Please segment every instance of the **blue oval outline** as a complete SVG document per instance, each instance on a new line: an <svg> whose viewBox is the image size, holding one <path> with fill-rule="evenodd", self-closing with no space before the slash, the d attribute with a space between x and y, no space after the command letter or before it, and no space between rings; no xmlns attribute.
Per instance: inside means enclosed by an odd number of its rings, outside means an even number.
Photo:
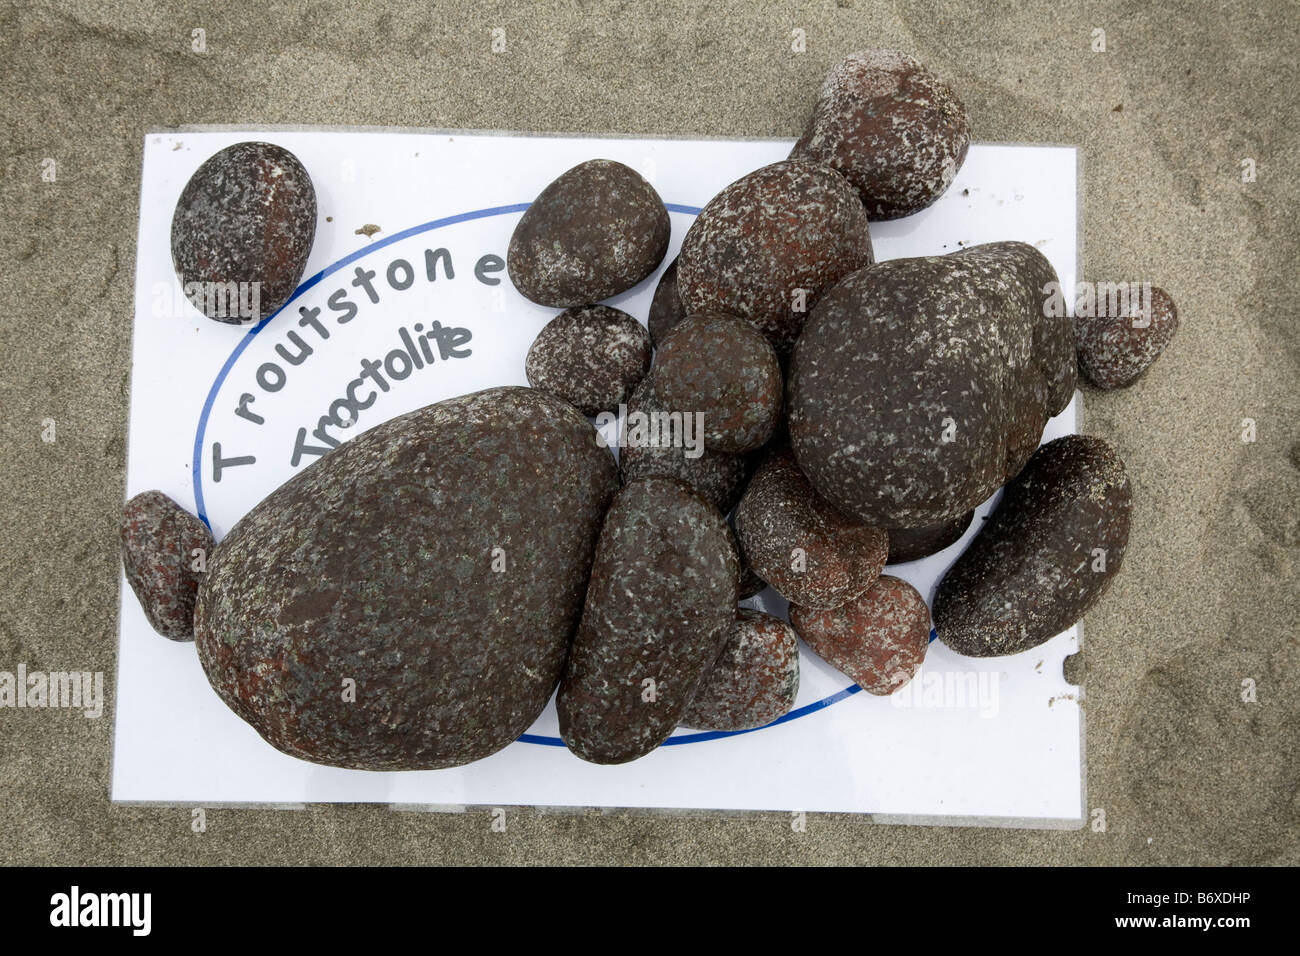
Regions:
<svg viewBox="0 0 1300 956"><path fill-rule="evenodd" d="M202 485L202 455L207 423L217 395L230 371L257 334L305 292L343 268L385 247L422 233L467 221L525 211L532 203L519 203L472 211L438 219L406 229L354 251L302 282L290 297L276 312L262 320L242 337L221 368L206 397L197 425L192 462L192 480L197 516L211 529L206 513ZM686 734L665 739L661 747L709 741L751 733L794 720L826 708L861 691L860 685L852 684L847 688L790 712L764 726L736 731L711 731ZM516 742L557 747L566 746L561 738L542 735L522 734ZM668 212L697 216L703 208L665 202ZM930 641L935 640L936 634L932 628Z"/></svg>

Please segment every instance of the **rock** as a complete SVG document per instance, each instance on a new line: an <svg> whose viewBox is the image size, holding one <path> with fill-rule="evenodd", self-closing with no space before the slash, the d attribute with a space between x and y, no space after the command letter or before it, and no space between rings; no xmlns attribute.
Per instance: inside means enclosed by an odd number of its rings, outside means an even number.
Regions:
<svg viewBox="0 0 1300 956"><path fill-rule="evenodd" d="M740 581L738 591L738 600L743 600L755 596L765 590L768 585L749 566L742 563Z"/></svg>
<svg viewBox="0 0 1300 956"><path fill-rule="evenodd" d="M791 158L823 162L846 177L858 192L872 221L906 217L932 204L946 191L966 157L970 142L970 127L966 110L953 91L910 55L893 50L869 50L849 54L834 67L824 81L807 128L791 153Z"/></svg>
<svg viewBox="0 0 1300 956"><path fill-rule="evenodd" d="M790 438L797 462L819 494L863 522L889 527L922 527L950 522L977 506L1019 471L1039 441L1048 419L1066 409L1075 388L1076 371L1070 318L1045 315L1043 288L1057 281L1051 265L1034 247L1016 241L977 246L945 256L889 260L856 272L837 285L814 310L792 358L787 391Z"/></svg>
<svg viewBox="0 0 1300 956"><path fill-rule="evenodd" d="M671 734L724 644L735 610L739 565L731 534L722 516L709 503L675 479L649 478L627 484L610 508L602 529L579 628L572 645L557 698L560 734L569 749L584 760L605 764L627 762L649 753Z"/></svg>
<svg viewBox="0 0 1300 956"><path fill-rule="evenodd" d="M930 615L923 598L910 584L894 576L882 575L868 591L839 608L819 611L795 605L790 608L791 623L798 634L819 657L854 680L862 689L872 694L886 696L908 683L921 666L928 648L930 633Z"/></svg>
<svg viewBox="0 0 1300 956"><path fill-rule="evenodd" d="M569 401L586 415L594 416L603 411L616 411L651 367L652 349L648 332L636 319L621 310L601 305L570 308L557 316L541 330L529 350L526 361L526 375L531 386Z"/></svg>
<svg viewBox="0 0 1300 956"><path fill-rule="evenodd" d="M728 186L705 206L686 235L678 262L678 286L687 313L722 312L742 316L767 336L780 355L789 353L808 315L824 292L845 276L873 262L867 215L852 186L828 167L808 162L783 161L758 169Z"/></svg>
<svg viewBox="0 0 1300 956"><path fill-rule="evenodd" d="M729 513L739 498L749 467L744 457L712 450L705 446L701 430L696 428L694 419L683 419L680 412L672 419L668 407L655 395L653 370L637 387L628 402L628 416L623 425L619 457L620 470L625 483L652 476L671 477L685 482L724 514Z"/></svg>
<svg viewBox="0 0 1300 956"><path fill-rule="evenodd" d="M662 339L655 357L655 392L667 407L675 411L702 412L706 447L721 452L740 453L757 449L770 439L781 411L783 396L782 372L775 352L764 336L742 319L719 313L698 313L685 320Z"/></svg>
<svg viewBox="0 0 1300 956"><path fill-rule="evenodd" d="M265 142L243 142L222 149L199 166L180 194L171 225L171 252L176 273L190 302L207 317L227 323L255 322L275 314L294 293L302 277L315 236L317 209L315 190L307 171L292 152Z"/></svg>
<svg viewBox="0 0 1300 956"><path fill-rule="evenodd" d="M997 509L940 583L935 596L934 617L938 638L957 653L979 657L1018 653L1041 644L1073 625L1100 598L1121 566L1129 534L1131 497L1123 463L1105 440L1072 434L1043 445L1005 491Z"/></svg>
<svg viewBox="0 0 1300 956"><path fill-rule="evenodd" d="M1149 301L1135 315L1112 317L1075 317L1074 332L1079 368L1086 379L1098 388L1107 389L1125 388L1136 382L1159 357L1175 336L1179 323L1177 311L1172 299L1163 289L1151 286Z"/></svg>
<svg viewBox="0 0 1300 956"><path fill-rule="evenodd" d="M755 473L736 508L735 525L745 563L787 600L807 607L827 609L840 606L866 591L881 573L886 560L888 540L884 529L862 525L833 508L814 492L788 451L771 454Z"/></svg>
<svg viewBox="0 0 1300 956"><path fill-rule="evenodd" d="M728 631L723 649L705 677L681 720L683 726L700 730L730 732L762 727L790 712L797 696L799 683L799 648L797 635L783 620L756 610L739 609Z"/></svg>
<svg viewBox="0 0 1300 956"><path fill-rule="evenodd" d="M162 636L178 641L192 640L195 602L202 571L213 548L213 537L205 525L160 491L147 491L134 496L124 505L120 530L122 558L126 576L151 626Z"/></svg>
<svg viewBox="0 0 1300 956"><path fill-rule="evenodd" d="M940 525L912 528L887 528L889 550L887 564L898 564L917 560L937 553L951 546L963 536L974 518L974 512L970 511L954 520Z"/></svg>
<svg viewBox="0 0 1300 956"><path fill-rule="evenodd" d="M667 209L653 187L633 169L612 160L594 159L571 168L546 187L520 219L511 238L507 255L507 271L520 294L541 305L559 308L588 305L628 290L655 271L667 252L671 225Z"/></svg>
<svg viewBox="0 0 1300 956"><path fill-rule="evenodd" d="M527 388L495 388L426 406L361 433L296 475L250 511L216 548L199 592L195 629L200 659L211 685L228 705L274 746L290 755L333 766L373 770L435 769L462 765L494 753L516 739L540 715L557 683L579 615L601 521L618 484L610 450L599 447L595 429L571 404Z"/></svg>
<svg viewBox="0 0 1300 956"><path fill-rule="evenodd" d="M648 319L648 328L653 343L656 348L671 329L685 319L686 313L680 297L677 275L679 262L675 258L662 275L653 296Z"/></svg>

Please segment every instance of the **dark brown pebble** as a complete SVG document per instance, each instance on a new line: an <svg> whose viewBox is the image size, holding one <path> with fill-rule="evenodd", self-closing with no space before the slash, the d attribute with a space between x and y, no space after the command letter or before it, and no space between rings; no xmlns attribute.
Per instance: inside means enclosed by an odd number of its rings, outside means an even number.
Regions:
<svg viewBox="0 0 1300 956"><path fill-rule="evenodd" d="M797 696L799 684L799 641L792 628L780 619L756 610L740 609L728 630L724 646L682 717L681 724L686 727L709 731L736 731L762 727L790 712Z"/></svg>
<svg viewBox="0 0 1300 956"><path fill-rule="evenodd" d="M648 478L626 485L612 504L602 527L581 622L570 651L557 699L560 734L571 751L584 760L606 764L627 762L649 753L674 731L703 678L723 647L735 610L739 565L732 536L721 514L684 484L671 478Z"/></svg>
<svg viewBox="0 0 1300 956"><path fill-rule="evenodd" d="M898 564L921 559L937 553L951 546L963 536L973 520L975 512L971 511L950 522L938 525L914 528L887 528L889 544L888 564Z"/></svg>
<svg viewBox="0 0 1300 956"><path fill-rule="evenodd" d="M909 682L921 666L928 648L930 632L930 614L922 596L907 581L884 574L863 594L840 608L818 611L794 605L790 608L791 623L799 635L819 657L854 680L864 690L875 695L887 696Z"/></svg>
<svg viewBox="0 0 1300 956"><path fill-rule="evenodd" d="M678 284L678 260L674 259L662 275L653 296L648 319L648 328L653 344L657 348L669 331L686 318L685 309L681 301Z"/></svg>
<svg viewBox="0 0 1300 956"><path fill-rule="evenodd" d="M669 213L654 188L632 168L612 160L594 159L575 166L548 185L525 212L512 234L507 253L507 271L520 294L539 304L559 308L588 305L628 290L654 272L666 254L670 233Z"/></svg>
<svg viewBox="0 0 1300 956"><path fill-rule="evenodd" d="M194 640L194 609L200 581L214 545L213 536L204 524L160 491L148 491L134 496L124 505L121 523L121 550L126 576L151 626L162 636L178 641Z"/></svg>
<svg viewBox="0 0 1300 956"><path fill-rule="evenodd" d="M244 142L227 147L206 160L187 182L178 200L171 225L171 252L176 273L188 298L200 312L217 321L233 324L257 321L274 314L294 293L303 275L316 231L317 205L313 183L300 161L290 151L266 142Z"/></svg>
<svg viewBox="0 0 1300 956"><path fill-rule="evenodd" d="M1035 647L1072 626L1103 595L1121 566L1129 536L1131 495L1123 463L1107 442L1095 437L1070 435L1043 445L1006 489L996 511L940 583L935 596L934 615L938 638L958 653L979 657L1013 654Z"/></svg>
<svg viewBox="0 0 1300 956"><path fill-rule="evenodd" d="M1161 355L1175 336L1179 323L1177 310L1171 297L1160 287L1151 287L1149 301L1136 304L1133 315L1108 317L1075 317L1074 332L1079 368L1085 378L1096 387L1104 389L1124 388L1134 384Z"/></svg>
<svg viewBox="0 0 1300 956"><path fill-rule="evenodd" d="M526 376L531 386L565 399L587 415L594 416L603 411L616 412L650 368L652 349L649 336L644 326L626 312L607 306L595 305L568 309L552 319L535 338L526 358Z"/></svg>

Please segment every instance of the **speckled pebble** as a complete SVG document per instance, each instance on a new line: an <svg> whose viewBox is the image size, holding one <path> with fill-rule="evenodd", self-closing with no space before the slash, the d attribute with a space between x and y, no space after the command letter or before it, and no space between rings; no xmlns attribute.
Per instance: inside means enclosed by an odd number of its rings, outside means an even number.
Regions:
<svg viewBox="0 0 1300 956"><path fill-rule="evenodd" d="M896 564L919 560L942 551L958 541L966 532L972 522L975 514L971 511L951 521L938 525L913 528L887 528L889 547L887 564Z"/></svg>
<svg viewBox="0 0 1300 956"><path fill-rule="evenodd" d="M554 318L538 334L528 352L525 365L527 378L531 386L565 399L587 415L594 416L603 411L614 411L630 397L632 391L651 367L652 349L647 329L630 315L612 307L596 305L569 309Z"/></svg>
<svg viewBox="0 0 1300 956"><path fill-rule="evenodd" d="M823 294L841 278L873 261L867 214L852 187L834 171L818 163L783 161L759 169L730 184L704 207L685 237L679 259L678 280L681 299L688 313L721 312L742 316L767 336L780 355L789 353L808 315Z"/></svg>
<svg viewBox="0 0 1300 956"><path fill-rule="evenodd" d="M592 304L630 289L656 270L667 252L671 224L666 207L652 186L634 170L624 164L596 158L571 168L547 186L524 213L512 234L507 253L507 271L520 294L541 305L562 308Z"/></svg>
<svg viewBox="0 0 1300 956"><path fill-rule="evenodd" d="M859 271L840 282L814 310L791 360L787 394L790 437L795 457L815 489L831 502L864 522L889 527L924 527L952 521L983 502L1020 469L1039 442L1048 419L1064 410L1073 395L1077 374L1070 318L1046 316L1044 288L1057 281L1052 265L1036 248L1021 242L997 242L942 256L888 260Z"/></svg>
<svg viewBox="0 0 1300 956"><path fill-rule="evenodd" d="M720 313L696 313L673 329L662 341L655 356L655 390L660 399L673 411L703 413L706 447L723 452L742 453L760 448L771 437L781 410L783 398L782 372L775 352L764 336L743 319Z"/></svg>
<svg viewBox="0 0 1300 956"><path fill-rule="evenodd" d="M876 579L885 565L888 539L883 529L862 525L833 508L815 493L787 450L770 455L753 476L736 509L735 522L744 562L790 602L816 608L834 608L863 593Z"/></svg>
<svg viewBox="0 0 1300 956"><path fill-rule="evenodd" d="M1095 437L1069 435L1043 445L1004 492L996 511L941 581L935 594L934 615L938 638L958 653L981 657L1016 653L1035 647L1070 627L1102 596L1121 567L1130 529L1131 494L1123 463L1107 442Z"/></svg>
<svg viewBox="0 0 1300 956"><path fill-rule="evenodd" d="M756 610L740 609L728 630L723 649L705 677L681 720L682 726L709 731L736 731L761 727L787 714L794 705L799 685L799 641L792 628L780 619Z"/></svg>
<svg viewBox="0 0 1300 956"><path fill-rule="evenodd" d="M739 565L731 533L719 512L679 480L649 477L626 486L611 505L601 532L580 625L572 644L557 698L560 735L572 752L586 761L609 764L627 762L649 753L674 731L703 678L723 647L735 610Z"/></svg>
<svg viewBox="0 0 1300 956"><path fill-rule="evenodd" d="M146 491L131 498L123 507L120 531L122 558L126 576L151 626L162 636L178 641L192 640L194 611L199 583L214 545L213 536L204 524L160 491Z"/></svg>
<svg viewBox="0 0 1300 956"><path fill-rule="evenodd" d="M1149 304L1144 302L1139 315L1111 317L1076 317L1073 323L1079 368L1085 378L1099 389L1114 389L1128 387L1137 381L1166 349L1176 334L1179 323L1177 310L1171 297L1160 287L1151 287Z"/></svg>
<svg viewBox="0 0 1300 956"><path fill-rule="evenodd" d="M172 218L170 246L175 270L187 297L200 312L217 321L232 324L258 321L275 313L294 293L302 277L314 241L317 217L316 191L306 170L292 152L265 142L244 142L224 148L203 163L183 188Z"/></svg>
<svg viewBox="0 0 1300 956"><path fill-rule="evenodd" d="M686 318L686 312L681 300L678 283L678 260L674 259L663 273L653 295L648 320L648 328L653 344L657 348L669 331Z"/></svg>
<svg viewBox="0 0 1300 956"><path fill-rule="evenodd" d="M740 496L750 466L744 456L716 451L703 446L701 455L691 458L684 446L685 436L675 424L661 429L660 434L665 436L659 446L644 444L625 444L620 446L619 463L624 483L651 476L671 477L684 481L724 514L730 513ZM637 413L662 416L669 414L668 408L655 394L653 369L640 383L627 403L629 419ZM626 420L622 425L624 442L630 438ZM672 444L677 434L682 434L677 445ZM692 439L700 436L692 432Z"/></svg>
<svg viewBox="0 0 1300 956"><path fill-rule="evenodd" d="M927 652L931 628L929 611L921 594L911 585L897 577L883 575L861 596L836 610L820 611L794 605L790 608L791 623L798 634L819 657L854 680L862 689L874 695L887 696L907 684L919 669Z"/></svg>
<svg viewBox="0 0 1300 956"><path fill-rule="evenodd" d="M494 753L515 740L541 714L557 684L579 616L602 518L617 489L615 463L588 420L567 402L530 388L495 388L429 405L383 423L341 445L289 480L246 514L216 547L199 592L194 626L200 662L219 696L270 743L291 756L339 767L374 770L436 769L462 765Z"/></svg>
<svg viewBox="0 0 1300 956"><path fill-rule="evenodd" d="M869 50L849 54L834 67L824 81L807 128L791 153L791 158L824 162L846 177L858 191L871 220L888 220L910 215L932 204L946 191L964 161L970 144L970 126L966 110L951 88L910 55L892 50Z"/></svg>

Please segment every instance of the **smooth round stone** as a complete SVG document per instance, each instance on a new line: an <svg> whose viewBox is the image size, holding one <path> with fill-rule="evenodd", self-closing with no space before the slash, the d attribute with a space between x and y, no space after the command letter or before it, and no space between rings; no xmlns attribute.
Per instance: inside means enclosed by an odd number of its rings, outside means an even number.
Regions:
<svg viewBox="0 0 1300 956"><path fill-rule="evenodd" d="M830 665L848 676L868 693L884 696L891 694L909 682L921 666L928 648L930 632L930 614L922 596L907 581L883 574L866 593L838 608L821 611L795 605L790 608L791 624L810 649Z"/></svg>
<svg viewBox="0 0 1300 956"><path fill-rule="evenodd" d="M1092 384L1101 389L1125 388L1135 383L1161 355L1175 336L1179 323L1177 310L1171 297L1160 287L1150 287L1150 300L1130 316L1106 317L1075 317L1074 322L1075 343L1080 372Z"/></svg>
<svg viewBox="0 0 1300 956"><path fill-rule="evenodd" d="M631 425L634 420L644 424L649 416L670 416L669 408L655 394L653 369L636 388L628 402L628 419L623 423L622 442L619 449L619 464L624 483L652 476L676 478L686 483L724 514L728 514L739 499L749 467L745 457L710 449L704 442L702 434L693 429L690 435L692 448L687 446L684 420L661 417L657 444L649 444L652 435L633 432Z"/></svg>
<svg viewBox="0 0 1300 956"><path fill-rule="evenodd" d="M276 313L297 289L314 241L317 217L316 193L306 169L290 151L266 142L244 142L222 149L203 163L183 188L173 215L170 244L174 267L183 290L195 308L210 318L229 324L259 321ZM241 314L246 303L250 314Z"/></svg>
<svg viewBox="0 0 1300 956"><path fill-rule="evenodd" d="M686 318L686 312L681 300L678 283L678 260L674 259L662 275L653 295L648 320L648 328L653 344L657 348L669 331Z"/></svg>
<svg viewBox="0 0 1300 956"><path fill-rule="evenodd" d="M192 640L195 603L203 569L214 546L213 536L204 524L160 491L146 491L131 498L123 507L120 531L122 558L126 576L152 628L163 636L176 641Z"/></svg>
<svg viewBox="0 0 1300 956"><path fill-rule="evenodd" d="M735 524L744 562L788 601L814 608L836 608L864 592L879 577L886 560L888 539L884 529L863 525L833 508L815 493L787 450L770 455L753 476L736 509Z"/></svg>
<svg viewBox="0 0 1300 956"><path fill-rule="evenodd" d="M780 355L788 354L818 299L843 277L873 262L867 214L857 195L845 179L823 164L785 160L756 170L726 187L705 206L685 236L678 262L678 288L687 313L722 312L743 317L765 335Z"/></svg>
<svg viewBox="0 0 1300 956"><path fill-rule="evenodd" d="M567 402L531 388L494 388L419 408L360 434L298 473L245 515L215 549L200 588L194 623L199 657L209 681L223 700L271 744L291 756L333 766L371 770L437 769L462 765L495 753L519 737L541 714L557 685L581 609L602 520L618 486L614 461L589 421Z"/></svg>
<svg viewBox="0 0 1300 956"><path fill-rule="evenodd" d="M934 617L938 638L959 654L980 657L1014 654L1040 645L1073 625L1102 597L1122 565L1130 529L1131 493L1123 462L1107 442L1094 436L1068 435L1041 446L1005 490L997 509L940 582L935 594Z"/></svg>
<svg viewBox="0 0 1300 956"><path fill-rule="evenodd" d="M560 734L569 749L584 760L606 764L627 762L649 753L671 734L723 646L735 611L739 564L732 536L721 514L679 480L649 478L630 483L619 493L605 517L587 591L581 623L572 644L557 698Z"/></svg>
<svg viewBox="0 0 1300 956"><path fill-rule="evenodd" d="M799 641L792 628L780 619L759 611L741 608L728 630L724 646L682 717L682 726L709 731L732 732L765 726L788 713L793 707L799 688Z"/></svg>
<svg viewBox="0 0 1300 956"><path fill-rule="evenodd" d="M699 313L688 318L663 338L655 358L655 392L670 410L687 413L702 412L707 448L730 453L740 453L757 449L770 439L781 411L783 396L782 374L777 355L764 336L742 319L720 313Z"/></svg>
<svg viewBox="0 0 1300 956"><path fill-rule="evenodd" d="M541 305L560 308L589 305L628 290L654 272L667 253L670 231L669 213L654 188L632 168L612 160L594 159L575 166L548 185L526 211L515 228L508 247L507 271L520 294Z"/></svg>
<svg viewBox="0 0 1300 956"><path fill-rule="evenodd" d="M596 305L569 309L554 318L538 334L528 352L525 365L528 382L533 387L553 394L571 403L586 415L594 416L603 411L614 411L629 398L636 385L650 369L652 349L647 329L630 315L612 307Z"/></svg>
<svg viewBox="0 0 1300 956"><path fill-rule="evenodd" d="M1058 281L1050 262L1035 248L1022 242L997 242L941 256L887 260L859 271L842 280L816 307L791 359L787 392L790 441L799 465L820 495L862 522L893 528L927 527L952 521L981 504L1021 468L1037 446L1049 418L1066 409L1078 379L1070 317L1046 314L1044 289Z"/></svg>
<svg viewBox="0 0 1300 956"><path fill-rule="evenodd" d="M887 528L889 550L887 564L896 564L919 560L942 551L958 541L966 532L974 518L975 512L971 511L952 521L938 525L912 528Z"/></svg>
<svg viewBox="0 0 1300 956"><path fill-rule="evenodd" d="M846 177L858 192L872 221L906 217L934 203L946 191L965 159L970 143L970 126L966 110L953 91L913 57L895 50L869 50L850 53L831 70L822 86L807 127L791 153L791 158L823 162Z"/></svg>

